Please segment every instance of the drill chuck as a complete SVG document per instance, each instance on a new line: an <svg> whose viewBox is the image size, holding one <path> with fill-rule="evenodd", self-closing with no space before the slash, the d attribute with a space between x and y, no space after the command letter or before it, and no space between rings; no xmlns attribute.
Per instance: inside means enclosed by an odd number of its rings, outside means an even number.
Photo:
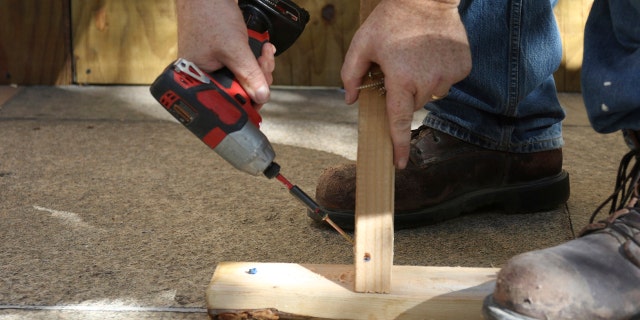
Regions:
<svg viewBox="0 0 640 320"><path fill-rule="evenodd" d="M272 164L275 157L275 153L270 143L265 135L251 122L247 122L240 130L227 134L225 137L213 150L224 159L236 168L252 175L258 175L264 172Z"/></svg>

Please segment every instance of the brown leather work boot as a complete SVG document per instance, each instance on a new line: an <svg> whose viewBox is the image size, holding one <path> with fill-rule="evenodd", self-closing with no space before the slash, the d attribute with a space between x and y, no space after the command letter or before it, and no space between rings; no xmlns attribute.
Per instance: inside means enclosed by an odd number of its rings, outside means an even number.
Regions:
<svg viewBox="0 0 640 320"><path fill-rule="evenodd" d="M581 237L558 246L547 249L521 254L508 261L504 268L499 272L494 293L485 299L483 310L484 318L493 319L640 319L640 209L637 185L640 172L638 162L632 167L630 175L626 173L630 160L640 154L636 151L632 151L624 157L621 163L616 191L592 214L591 223L581 233ZM593 224L594 216L610 201L613 212L604 220ZM628 202L627 206L622 205L615 210L618 202L623 204Z"/></svg>
<svg viewBox="0 0 640 320"><path fill-rule="evenodd" d="M395 187L395 228L409 227L432 223L453 218L463 213L473 211L484 206L498 206L511 213L533 212L551 209L566 202L569 196L569 180L568 173L562 170L562 149L524 154L518 154L484 149L423 125L412 133L410 160L405 170L396 170ZM356 171L355 163L326 169L320 176L316 190L316 199L329 215L332 220L345 229L353 229L354 225ZM316 215L308 215L315 219Z"/></svg>

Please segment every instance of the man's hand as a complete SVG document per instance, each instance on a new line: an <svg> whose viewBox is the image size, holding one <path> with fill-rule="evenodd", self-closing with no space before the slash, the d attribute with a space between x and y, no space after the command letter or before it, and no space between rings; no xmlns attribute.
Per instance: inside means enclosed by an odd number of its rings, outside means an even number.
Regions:
<svg viewBox="0 0 640 320"><path fill-rule="evenodd" d="M242 14L235 0L177 0L178 22L178 55L194 63L205 72L211 72L226 66L231 70L247 93L256 104L258 108L269 100L270 94L269 86L273 81L272 75L275 65L274 55L276 48L268 42L263 48L261 57L257 61L248 44L248 33Z"/></svg>
<svg viewBox="0 0 640 320"><path fill-rule="evenodd" d="M358 99L358 88L373 63L378 64L384 74L387 110L389 118L391 136L394 148L394 162L396 167L402 169L407 165L410 145L410 128L414 112L432 100L432 96L445 96L453 84L465 78L471 70L471 55L467 37L458 12L458 0L382 0L362 25L355 35L347 52L341 74L346 92L345 100L350 105Z"/></svg>

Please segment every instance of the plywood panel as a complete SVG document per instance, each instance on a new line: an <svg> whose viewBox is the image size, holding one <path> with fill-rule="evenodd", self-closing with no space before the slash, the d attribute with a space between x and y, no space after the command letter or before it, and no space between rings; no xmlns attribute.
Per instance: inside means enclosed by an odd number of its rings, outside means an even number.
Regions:
<svg viewBox="0 0 640 320"><path fill-rule="evenodd" d="M167 63L176 58L177 46L177 36L174 0L139 0L135 1L117 0L71 0L73 23L73 45L77 71L76 80L80 83L118 83L149 84ZM341 86L340 71L343 59L358 25L359 1L347 0L296 0L298 4L310 12L311 20L299 40L286 52L277 58L274 80L277 85ZM559 91L578 91L580 87L579 80L582 57L582 42L584 26L592 0L561 0L555 10L563 40L564 56L561 68L555 73ZM0 0L0 3L9 3L25 7L17 11L34 16L37 0L23 1ZM58 39L58 34L42 39ZM19 61L19 65L25 69L26 62ZM6 43L7 36L2 36L1 43ZM43 27L45 31L52 32L50 27ZM0 50L0 62L4 58ZM10 17L16 14L4 14Z"/></svg>
<svg viewBox="0 0 640 320"><path fill-rule="evenodd" d="M309 11L311 18L304 32L295 44L283 54L277 58L274 76L275 84L288 85L335 86L341 86L340 71L344 57L354 34L359 24L359 1L351 0L296 0L297 4Z"/></svg>
<svg viewBox="0 0 640 320"><path fill-rule="evenodd" d="M150 83L166 64L176 58L177 46L174 0L155 1L149 0L128 1L124 0L72 0L74 52L77 72L76 78L79 83ZM306 85L339 86L341 82L339 74L343 58L358 23L358 2L346 0L300 0L296 2L311 13L311 20L301 38L286 52L277 58L277 67L274 74L275 84L286 85Z"/></svg>
<svg viewBox="0 0 640 320"><path fill-rule="evenodd" d="M174 0L72 0L73 49L76 71L76 79L77 83L110 84L150 84L164 67L177 57L177 29Z"/></svg>
<svg viewBox="0 0 640 320"><path fill-rule="evenodd" d="M22 85L39 84L69 84L71 80L70 38L69 27L69 0L50 0L46 1L32 0L0 0L0 20L4 24L0 29L0 84L18 84Z"/></svg>

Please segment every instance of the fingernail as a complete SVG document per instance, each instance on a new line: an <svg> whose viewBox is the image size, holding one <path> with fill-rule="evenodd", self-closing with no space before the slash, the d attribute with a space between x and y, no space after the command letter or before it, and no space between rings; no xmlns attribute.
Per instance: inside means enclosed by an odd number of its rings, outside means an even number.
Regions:
<svg viewBox="0 0 640 320"><path fill-rule="evenodd" d="M406 158L399 158L397 162L396 167L399 169L404 169L406 166L408 162L408 159Z"/></svg>
<svg viewBox="0 0 640 320"><path fill-rule="evenodd" d="M353 103L355 99L353 95L354 94L350 94L349 91L345 91L345 101L347 104L351 104Z"/></svg>
<svg viewBox="0 0 640 320"><path fill-rule="evenodd" d="M255 93L255 97L256 101L255 102L259 104L263 104L269 101L270 92L268 86L261 86Z"/></svg>

